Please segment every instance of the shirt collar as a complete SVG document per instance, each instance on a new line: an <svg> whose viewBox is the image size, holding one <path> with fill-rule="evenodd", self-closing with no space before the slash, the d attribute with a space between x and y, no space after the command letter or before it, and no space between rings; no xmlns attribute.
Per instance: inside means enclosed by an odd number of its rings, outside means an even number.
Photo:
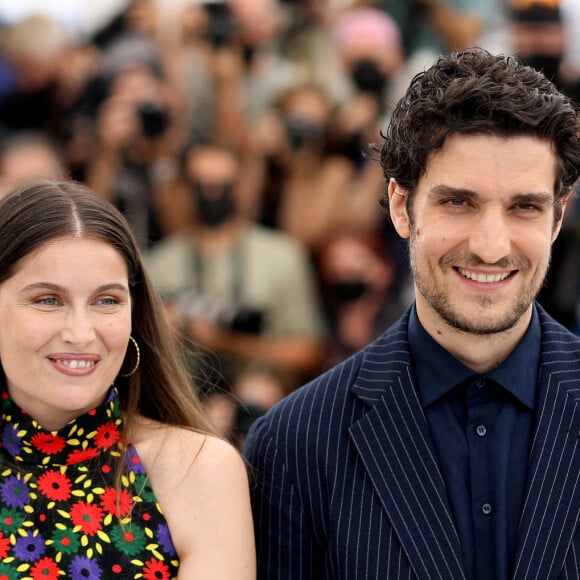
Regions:
<svg viewBox="0 0 580 580"><path fill-rule="evenodd" d="M424 408L446 394L461 382L478 375L449 353L426 332L419 321L414 305L411 311L409 323L409 344L414 366L419 398ZM535 406L538 370L540 358L541 340L541 329L537 310L534 304L531 322L521 341L507 359L486 376L502 386L522 403L533 410Z"/></svg>

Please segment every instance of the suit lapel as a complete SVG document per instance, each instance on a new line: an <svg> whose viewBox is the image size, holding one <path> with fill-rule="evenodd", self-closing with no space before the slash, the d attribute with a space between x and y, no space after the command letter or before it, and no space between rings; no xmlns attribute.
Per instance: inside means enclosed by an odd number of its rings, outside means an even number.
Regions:
<svg viewBox="0 0 580 580"><path fill-rule="evenodd" d="M539 309L543 336L536 429L530 459L526 498L519 530L518 545L515 562L514 579L521 580L529 578L551 578L559 576L575 532L580 505L580 488L578 484L580 471L579 437L580 433L580 343Z"/></svg>
<svg viewBox="0 0 580 580"><path fill-rule="evenodd" d="M352 388L355 395L370 405L369 411L351 427L350 434L385 510L418 578L438 578L454 579L465 578L460 545L442 478L434 454L427 423L416 393L410 373L410 356L407 338L408 316L404 318L367 350L360 374Z"/></svg>

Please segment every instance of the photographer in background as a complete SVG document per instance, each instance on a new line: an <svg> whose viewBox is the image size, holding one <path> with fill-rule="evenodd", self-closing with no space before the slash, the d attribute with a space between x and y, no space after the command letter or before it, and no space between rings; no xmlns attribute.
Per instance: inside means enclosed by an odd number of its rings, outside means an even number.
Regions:
<svg viewBox="0 0 580 580"><path fill-rule="evenodd" d="M363 160L361 151L357 160L348 156L344 142L352 135L373 132L374 108L351 107L348 120L342 114L339 119L337 110L325 89L314 83L302 83L283 93L273 109L262 116L252 136L253 144L263 157L265 166L263 186L261 193L259 222L279 229L299 240L314 255L319 248L335 234L343 231L376 232L382 225L375 209L384 184L376 164L368 164L363 170L358 162ZM340 137L340 148L335 147ZM376 127L375 139L379 133Z"/></svg>
<svg viewBox="0 0 580 580"><path fill-rule="evenodd" d="M92 189L116 205L126 216L143 251L164 236L165 232L160 219L163 215L163 208L159 205L166 186L174 176L175 166L175 156L182 138L177 122L180 118L181 110L173 98L170 86L165 77L160 55L154 45L146 39L134 37L120 41L104 60L101 74L106 96L97 108L95 127L96 140L94 150L87 167L87 183Z"/></svg>
<svg viewBox="0 0 580 580"><path fill-rule="evenodd" d="M239 365L251 361L260 361L286 374L295 386L319 369L322 353L323 323L313 271L304 249L294 240L285 234L262 227L244 217L246 190L242 187L245 167L241 158L227 147L214 144L197 144L185 153L179 191L188 199L191 209L191 222L181 231L167 237L149 253L148 260L153 281L166 301L170 316L196 344L218 356L226 389L231 382Z"/></svg>

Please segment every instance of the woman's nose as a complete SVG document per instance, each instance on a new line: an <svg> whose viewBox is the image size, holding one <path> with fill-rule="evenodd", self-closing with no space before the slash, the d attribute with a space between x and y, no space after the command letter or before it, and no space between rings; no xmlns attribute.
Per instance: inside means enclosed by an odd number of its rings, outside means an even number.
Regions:
<svg viewBox="0 0 580 580"><path fill-rule="evenodd" d="M63 328L63 341L80 345L84 345L88 344L94 340L95 336L94 326L90 316L86 311L79 309L71 309L67 314L64 327Z"/></svg>

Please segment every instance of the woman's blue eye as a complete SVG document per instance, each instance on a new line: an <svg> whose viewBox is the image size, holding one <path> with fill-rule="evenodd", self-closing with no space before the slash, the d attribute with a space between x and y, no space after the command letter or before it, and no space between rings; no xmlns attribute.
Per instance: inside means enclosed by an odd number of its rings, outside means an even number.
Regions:
<svg viewBox="0 0 580 580"><path fill-rule="evenodd" d="M44 305L49 306L54 306L58 304L58 302L56 298L52 297L47 297L43 298L40 298L38 302Z"/></svg>
<svg viewBox="0 0 580 580"><path fill-rule="evenodd" d="M117 299L112 298L108 297L110 298L103 298L98 300L98 303L107 306L115 305L119 303Z"/></svg>

